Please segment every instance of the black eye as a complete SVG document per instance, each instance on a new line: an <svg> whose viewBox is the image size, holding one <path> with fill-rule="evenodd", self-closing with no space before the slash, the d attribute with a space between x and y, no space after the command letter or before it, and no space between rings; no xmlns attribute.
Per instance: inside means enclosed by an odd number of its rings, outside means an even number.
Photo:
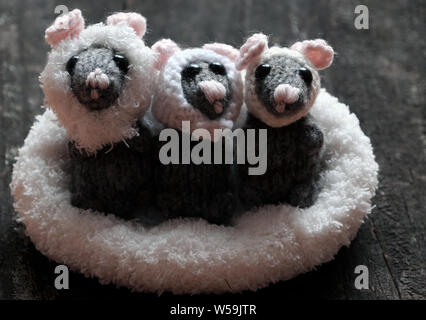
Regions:
<svg viewBox="0 0 426 320"><path fill-rule="evenodd" d="M75 66L79 58L79 56L72 56L68 61L66 65L66 71L71 75L73 74Z"/></svg>
<svg viewBox="0 0 426 320"><path fill-rule="evenodd" d="M226 75L226 70L224 66L222 64L218 63L210 63L209 66L210 70L214 72L216 74L222 75Z"/></svg>
<svg viewBox="0 0 426 320"><path fill-rule="evenodd" d="M310 85L312 81L312 75L311 71L306 68L303 67L299 69L298 72L301 77L307 85Z"/></svg>
<svg viewBox="0 0 426 320"><path fill-rule="evenodd" d="M199 65L195 64L191 64L189 65L183 69L182 74L183 77L186 78L192 78L196 76L201 71L201 67Z"/></svg>
<svg viewBox="0 0 426 320"><path fill-rule="evenodd" d="M259 80L262 79L263 79L269 74L271 70L271 66L268 64L263 64L258 66L255 72L255 78Z"/></svg>
<svg viewBox="0 0 426 320"><path fill-rule="evenodd" d="M116 53L113 57L113 61L115 62L117 66L121 71L125 73L128 71L129 67L129 62L127 58L121 55L117 54Z"/></svg>

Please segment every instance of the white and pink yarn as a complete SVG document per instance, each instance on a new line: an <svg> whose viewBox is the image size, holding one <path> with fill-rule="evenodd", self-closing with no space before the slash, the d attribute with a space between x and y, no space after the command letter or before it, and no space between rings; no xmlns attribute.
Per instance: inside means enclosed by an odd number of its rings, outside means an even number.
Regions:
<svg viewBox="0 0 426 320"><path fill-rule="evenodd" d="M226 94L226 89L220 82L213 80L210 80L206 81L200 81L199 85L209 103L213 105L215 112L219 114L223 111L223 106L220 100L224 99L224 98Z"/></svg>
<svg viewBox="0 0 426 320"><path fill-rule="evenodd" d="M333 49L323 39L307 40L295 43L289 48L276 46L269 48L267 36L261 33L257 33L248 38L244 45L240 49L240 54L236 63L238 70L246 70L245 79L245 104L249 112L268 125L272 127L281 127L292 123L296 121L307 114L313 105L321 87L320 77L318 71L326 68L331 65L334 55ZM277 117L268 111L260 100L255 89L256 86L254 73L258 65L273 56L287 56L299 62L311 71L313 78L311 87L312 89L309 102L298 112L290 116L282 117ZM298 93L296 88L284 84L277 87L274 93L274 99L278 103L276 111L280 113L285 111L285 104L295 102Z"/></svg>
<svg viewBox="0 0 426 320"><path fill-rule="evenodd" d="M203 128L210 132L212 140L218 137L213 134L215 129L232 129L239 114L243 101L243 82L241 74L235 67L235 62L238 57L238 51L231 46L219 43L212 43L204 45L203 48L194 48L181 50L176 43L169 39L163 39L154 44L152 48L157 54L157 59L156 66L160 71L152 106L152 113L157 120L168 127L182 130L182 121L189 121L191 133L196 129ZM219 119L211 120L200 111L188 103L184 95L181 83L181 73L184 67L194 61L216 61L221 63L225 68L230 82L232 95L230 103L226 111ZM223 85L215 81L202 81L200 86L210 103L213 103L216 112L221 113L223 106L218 100L224 97L226 91Z"/></svg>
<svg viewBox="0 0 426 320"><path fill-rule="evenodd" d="M288 84L281 84L275 89L274 94L274 99L277 103L276 110L278 112L284 112L286 104L290 104L296 102L299 96L299 94L300 90Z"/></svg>

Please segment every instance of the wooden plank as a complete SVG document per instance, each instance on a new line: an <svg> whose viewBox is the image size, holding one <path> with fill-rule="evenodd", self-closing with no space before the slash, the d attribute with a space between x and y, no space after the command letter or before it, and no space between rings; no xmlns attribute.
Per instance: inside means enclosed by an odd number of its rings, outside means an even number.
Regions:
<svg viewBox="0 0 426 320"><path fill-rule="evenodd" d="M22 144L34 120L34 116L43 112L40 107L43 101L43 95L39 87L38 76L44 67L49 47L44 41L44 30L52 23L56 16L54 9L57 3L38 0L32 1L0 2L0 9L1 14L0 43L1 70L0 74L0 172L1 176L0 191L0 270L0 298L51 299L57 295L57 290L53 287L54 269L57 264L49 261L36 250L28 238L24 237L23 228L13 220L14 216L9 186L11 175L12 165L18 149ZM69 8L79 7L84 11L91 12L87 19L89 23L105 20L106 15L110 12L121 10L121 4L115 7L104 4L101 9L94 2L80 1L73 1Z"/></svg>
<svg viewBox="0 0 426 320"><path fill-rule="evenodd" d="M426 279L425 275L425 218L424 213L425 203L425 166L424 139L422 142L422 128L424 121L424 90L419 82L420 77L419 70L424 70L425 63L421 53L424 46L424 24L419 18L425 7L419 3L405 1L387 6L381 2L366 2L370 10L371 24L369 32L359 31L349 38L348 33L339 34L335 27L329 37L341 54L337 57L335 66L325 74L329 88L351 106L353 111L357 114L364 130L371 138L380 167L380 187L375 200L376 208L371 220L372 236L377 243L377 249L382 252L383 259L399 298L425 298ZM360 237L359 242L369 240Z"/></svg>
<svg viewBox="0 0 426 320"><path fill-rule="evenodd" d="M44 49L39 43L35 44L37 38L32 38L31 27L35 30L40 29L40 21L35 12L33 24L25 24L22 20L24 12L16 3L8 3L2 2L0 11L2 15L0 54L1 58L1 119L0 142L1 158L0 169L1 175L0 196L2 200L0 204L1 213L0 217L1 257L0 266L1 296L19 298L44 298L49 294L38 286L40 277L35 271L33 263L37 263L37 258L26 262L27 257L32 256L29 241L22 236L22 232L16 232L17 224L12 220L13 216L12 201L8 185L10 180L13 159L27 132L32 123L34 114L40 112L41 93L38 88L38 79L39 68L45 58ZM35 47L36 52L27 50ZM22 36L28 30L29 34Z"/></svg>
<svg viewBox="0 0 426 320"><path fill-rule="evenodd" d="M145 37L147 45L151 45L158 40L164 38L169 38L173 40L184 47L198 46L212 41L224 42L236 46L241 46L241 40L244 36L243 27L240 21L244 19L244 7L239 2L222 0L206 2L202 1L181 0L179 1L172 1L162 2L161 9L156 1L126 1L126 10L138 12L147 17L148 31Z"/></svg>

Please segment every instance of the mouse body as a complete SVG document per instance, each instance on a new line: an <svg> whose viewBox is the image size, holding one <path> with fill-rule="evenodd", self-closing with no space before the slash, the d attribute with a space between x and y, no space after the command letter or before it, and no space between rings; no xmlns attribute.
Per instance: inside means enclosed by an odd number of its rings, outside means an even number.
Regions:
<svg viewBox="0 0 426 320"><path fill-rule="evenodd" d="M176 129L180 141L186 139L189 143L189 149L183 148L183 144L179 145L180 163L164 164L157 160L156 175L157 190L156 197L156 204L168 218L183 217L203 218L212 223L221 224L230 224L237 201L234 186L233 164L224 163L227 150L225 139L220 134L215 136L215 129L232 129L235 120L238 116L241 107L243 90L241 74L236 70L234 62L239 52L230 46L216 43L206 45L202 48L197 48L181 50L175 43L167 39L154 43L153 50L159 52L159 69L161 70L152 109L154 117L167 128ZM188 163L183 163L182 157L192 155L196 148L200 146L201 140L203 144L207 144L210 152L202 155L203 163L194 163L192 157ZM158 138L157 149L159 153L166 143ZM222 159L215 165L215 156ZM186 129L184 122L189 125ZM204 130L202 135L200 129Z"/></svg>
<svg viewBox="0 0 426 320"><path fill-rule="evenodd" d="M250 176L246 165L239 165L238 170L240 200L247 209L267 204L287 203L293 206L304 208L311 206L315 202L320 188L319 179L322 166L322 156L324 140L323 133L309 113L320 90L320 79L318 70L328 67L332 62L334 51L323 39L309 40L295 43L291 48L274 47L268 48L267 37L262 34L253 34L241 48L237 68L246 70L245 83L245 103L248 110L247 120L243 126L244 130L253 129L267 129L267 170L264 175ZM257 144L255 150L260 150Z"/></svg>
<svg viewBox="0 0 426 320"><path fill-rule="evenodd" d="M69 141L68 146L70 157L70 182L71 204L80 208L115 214L123 218L128 218L130 214L140 206L149 206L152 202L152 166L153 156L152 135L141 120L150 104L157 74L154 67L155 57L150 48L145 46L142 37L146 29L146 19L137 13L117 13L108 17L106 24L98 23L85 28L81 11L77 9L57 18L54 24L46 30L45 39L52 47L47 64L40 77L45 97L45 105L55 113L59 122L65 129Z"/></svg>

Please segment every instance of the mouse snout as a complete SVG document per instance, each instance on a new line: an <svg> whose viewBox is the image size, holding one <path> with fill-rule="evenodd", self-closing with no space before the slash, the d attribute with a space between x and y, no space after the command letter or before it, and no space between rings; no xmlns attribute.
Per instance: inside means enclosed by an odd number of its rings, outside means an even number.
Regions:
<svg viewBox="0 0 426 320"><path fill-rule="evenodd" d="M104 90L108 88L110 84L109 78L100 68L96 68L95 70L89 73L86 79L85 84L87 88L91 89L90 95L92 99L97 99L99 98L99 94L98 89Z"/></svg>
<svg viewBox="0 0 426 320"><path fill-rule="evenodd" d="M291 104L296 102L299 98L299 96L300 90L288 84L281 84L275 89L274 94L274 99L276 104L275 108L277 112L284 112L285 110L286 104Z"/></svg>
<svg viewBox="0 0 426 320"><path fill-rule="evenodd" d="M210 81L202 81L198 84L200 88L204 94L209 103L213 106L215 112L218 114L222 113L224 107L223 105L223 101L226 95L226 89L223 84L217 81L213 80L208 80Z"/></svg>

